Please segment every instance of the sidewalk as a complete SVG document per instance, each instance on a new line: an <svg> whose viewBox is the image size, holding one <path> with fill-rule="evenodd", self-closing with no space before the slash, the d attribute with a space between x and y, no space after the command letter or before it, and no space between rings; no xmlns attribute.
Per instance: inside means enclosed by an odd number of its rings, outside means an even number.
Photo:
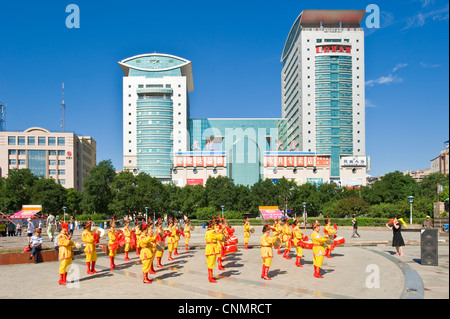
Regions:
<svg viewBox="0 0 450 319"><path fill-rule="evenodd" d="M59 262L54 262L0 266L0 286L9 288L0 290L0 298L85 299L129 299L144 298L192 300L197 299L242 299L246 300L285 299L404 299L412 298L439 299L449 299L449 257L448 237L440 237L438 266L426 266L420 264L420 232L404 232L403 236L405 240L404 257L393 256L395 250L391 245L392 234L389 230L379 231L359 229L360 238L351 238L352 230L338 229L337 237L345 237L345 244L336 248L331 259L325 258L322 270L323 279L313 278L312 250L305 250L301 268L295 267L295 250L291 250L290 261L275 253L269 273L273 280L267 281L260 278L261 270L261 261L259 243L262 228L257 226L250 239L250 250L243 249L243 227L235 227L239 250L224 259L225 271L213 270L218 283L214 284L208 283L204 246L205 229L198 226L192 234L189 252L184 250L184 237L180 241L179 254L172 263L167 260L168 253L165 251L162 261L164 268L156 268L157 274L149 276L154 279L152 284L146 285L142 283L142 267L135 252L130 253L131 261L125 263L123 254L118 254L116 258L117 268L110 272L108 257L103 253L99 253L96 269L100 272L94 275L86 275L84 253L80 251L75 257L70 276L75 282L67 286L59 286L57 282ZM11 247L23 247L27 237L0 237L0 251ZM75 231L74 241L80 241L81 231ZM44 243L51 248L52 243L44 236ZM102 237L101 243L107 243L107 238ZM310 237L311 230L306 230L305 234ZM40 294L35 294L38 286Z"/></svg>

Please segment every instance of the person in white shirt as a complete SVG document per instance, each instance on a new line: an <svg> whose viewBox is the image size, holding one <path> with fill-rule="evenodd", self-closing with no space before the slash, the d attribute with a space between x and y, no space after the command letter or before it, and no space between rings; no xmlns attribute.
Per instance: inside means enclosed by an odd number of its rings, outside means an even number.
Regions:
<svg viewBox="0 0 450 319"><path fill-rule="evenodd" d="M29 259L31 260L34 256L34 263L38 263L38 255L40 250L41 252L42 248L42 244L43 240L41 236L41 229L37 228L35 236L32 236L30 241L31 255Z"/></svg>
<svg viewBox="0 0 450 319"><path fill-rule="evenodd" d="M35 228L35 227L31 219L32 218L28 218L28 224L27 233L28 245L30 242L30 240L33 235Z"/></svg>

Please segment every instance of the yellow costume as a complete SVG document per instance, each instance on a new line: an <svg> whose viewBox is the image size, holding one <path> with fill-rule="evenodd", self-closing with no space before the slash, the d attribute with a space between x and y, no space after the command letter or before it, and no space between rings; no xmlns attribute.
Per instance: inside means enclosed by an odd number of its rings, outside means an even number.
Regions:
<svg viewBox="0 0 450 319"><path fill-rule="evenodd" d="M150 283L153 281L147 277L149 272L150 272L152 263L154 258L154 244L156 239L156 235L150 234L146 231L141 233L139 240L140 245L141 249L140 254L140 259L142 263L142 269L144 276L144 283Z"/></svg>
<svg viewBox="0 0 450 319"><path fill-rule="evenodd" d="M275 232L274 236L270 236L269 231L265 231L260 240L261 248L261 256L263 260L262 273L261 278L263 278L267 280L271 280L272 279L268 277L268 272L269 268L271 265L271 261L273 257L273 248L272 250L273 245L279 236Z"/></svg>
<svg viewBox="0 0 450 319"><path fill-rule="evenodd" d="M172 228L169 224L169 229L170 233L169 233L167 241L168 243L168 249L169 255L168 259L169 261L173 261L174 260L172 257L172 253L174 250L174 248L176 240L176 228L172 226Z"/></svg>
<svg viewBox="0 0 450 319"><path fill-rule="evenodd" d="M189 247L188 247L191 235L191 227L189 223L189 222L185 224L184 230L185 244L185 250L188 251L190 250Z"/></svg>
<svg viewBox="0 0 450 319"><path fill-rule="evenodd" d="M296 248L297 257L296 258L296 263L295 263L297 267L303 267L300 263L301 258L303 255L303 244L302 246L303 240L303 234L301 230L300 231L300 227L297 223L294 227L293 232L293 243Z"/></svg>
<svg viewBox="0 0 450 319"><path fill-rule="evenodd" d="M246 221L243 228L244 232L244 237L245 249L249 249L248 246L250 235L250 224L247 219Z"/></svg>
<svg viewBox="0 0 450 319"><path fill-rule="evenodd" d="M282 236L282 240L285 244L285 250L282 258L291 259L289 256L291 248L291 243L292 231L289 226L289 223L286 221L285 225L283 226L282 231L283 235Z"/></svg>
<svg viewBox="0 0 450 319"><path fill-rule="evenodd" d="M82 239L85 244L85 248L84 251L86 255L85 261L87 266L87 273L89 274L98 273L95 269L95 265L97 260L97 254L95 245L95 241L94 234L90 228L90 226L87 226L85 230L83 231L82 235ZM92 262L92 266L90 265Z"/></svg>
<svg viewBox="0 0 450 319"><path fill-rule="evenodd" d="M139 223L135 226L136 243L136 254L139 255L140 255L140 247L139 240L141 233L142 232L140 228Z"/></svg>
<svg viewBox="0 0 450 319"><path fill-rule="evenodd" d="M315 273L314 271L314 276L318 278L323 278L320 274L320 269L322 266L325 253L324 245L328 239L327 237L323 237L319 234L319 230L315 228L314 232L311 235L311 239L313 246L312 253L313 251L313 262Z"/></svg>
<svg viewBox="0 0 450 319"><path fill-rule="evenodd" d="M209 225L205 235L205 243L206 241L205 254L207 263L208 271L208 277L209 281L214 283L216 282L213 276L213 270L215 266L217 256L220 254L220 247L217 243L223 240L224 236L223 234L217 232Z"/></svg>
<svg viewBox="0 0 450 319"><path fill-rule="evenodd" d="M108 233L109 240L108 245L109 254L110 260L110 268L115 268L116 266L114 262L114 259L116 255L117 246L115 244L117 239L117 235L114 227L111 227Z"/></svg>
<svg viewBox="0 0 450 319"><path fill-rule="evenodd" d="M131 238L132 234L130 229L129 228L129 223L126 223L126 224L123 231L124 232L125 244L125 249L124 247L125 255L124 260L127 261L131 260L130 259L128 256L129 250L130 252Z"/></svg>
<svg viewBox="0 0 450 319"><path fill-rule="evenodd" d="M59 272L60 276L59 285L66 285L67 275L68 270L69 270L72 263L73 255L73 246L75 246L75 242L71 241L71 236L68 235L68 230L66 225L61 225L62 229L58 237L59 255L60 263Z"/></svg>
<svg viewBox="0 0 450 319"><path fill-rule="evenodd" d="M334 238L335 234L337 230L330 224L328 224L324 227L324 231L327 235L328 233L329 238ZM325 257L330 258L334 258L330 255L332 250L334 250L334 245L330 245L327 243L326 245L327 249L326 247Z"/></svg>
<svg viewBox="0 0 450 319"><path fill-rule="evenodd" d="M175 220L173 228L175 229L175 240L173 245L174 251L174 255L179 255L179 253L177 251L178 245L180 238L180 231L176 220Z"/></svg>
<svg viewBox="0 0 450 319"><path fill-rule="evenodd" d="M275 230L278 234L282 234L283 226L282 227L281 222L279 219L274 225ZM282 254L281 251L281 244L280 247L277 248L278 252L278 254Z"/></svg>

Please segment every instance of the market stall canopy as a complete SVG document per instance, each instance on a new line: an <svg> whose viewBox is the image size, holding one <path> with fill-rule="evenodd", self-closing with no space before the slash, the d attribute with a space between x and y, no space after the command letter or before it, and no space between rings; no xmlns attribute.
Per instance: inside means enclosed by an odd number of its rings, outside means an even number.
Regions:
<svg viewBox="0 0 450 319"><path fill-rule="evenodd" d="M23 205L22 208L22 210L10 216L11 219L24 219L31 218L36 214L42 211L42 205Z"/></svg>
<svg viewBox="0 0 450 319"><path fill-rule="evenodd" d="M264 219L273 219L282 218L283 214L278 208L278 206L260 206L259 209Z"/></svg>

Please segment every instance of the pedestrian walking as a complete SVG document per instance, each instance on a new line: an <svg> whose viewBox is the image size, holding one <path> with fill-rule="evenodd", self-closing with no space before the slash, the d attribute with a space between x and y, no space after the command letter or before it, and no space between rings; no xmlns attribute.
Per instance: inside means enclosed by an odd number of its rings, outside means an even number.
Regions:
<svg viewBox="0 0 450 319"><path fill-rule="evenodd" d="M351 237L353 238L357 237L355 236L357 235L359 239L360 236L358 232L358 223L356 217L356 216L355 214L352 220L353 228L353 233Z"/></svg>
<svg viewBox="0 0 450 319"><path fill-rule="evenodd" d="M27 234L28 244L30 244L31 238L32 237L35 230L35 228L34 224L31 219L32 218L29 218L27 219L28 223L27 230Z"/></svg>
<svg viewBox="0 0 450 319"><path fill-rule="evenodd" d="M22 226L20 220L17 224L16 231L18 236L21 236L22 234Z"/></svg>
<svg viewBox="0 0 450 319"><path fill-rule="evenodd" d="M48 218L47 216L46 226L47 230L47 234L51 242L52 240L53 242L53 234L56 229L56 221L55 217L51 214L49 214Z"/></svg>

